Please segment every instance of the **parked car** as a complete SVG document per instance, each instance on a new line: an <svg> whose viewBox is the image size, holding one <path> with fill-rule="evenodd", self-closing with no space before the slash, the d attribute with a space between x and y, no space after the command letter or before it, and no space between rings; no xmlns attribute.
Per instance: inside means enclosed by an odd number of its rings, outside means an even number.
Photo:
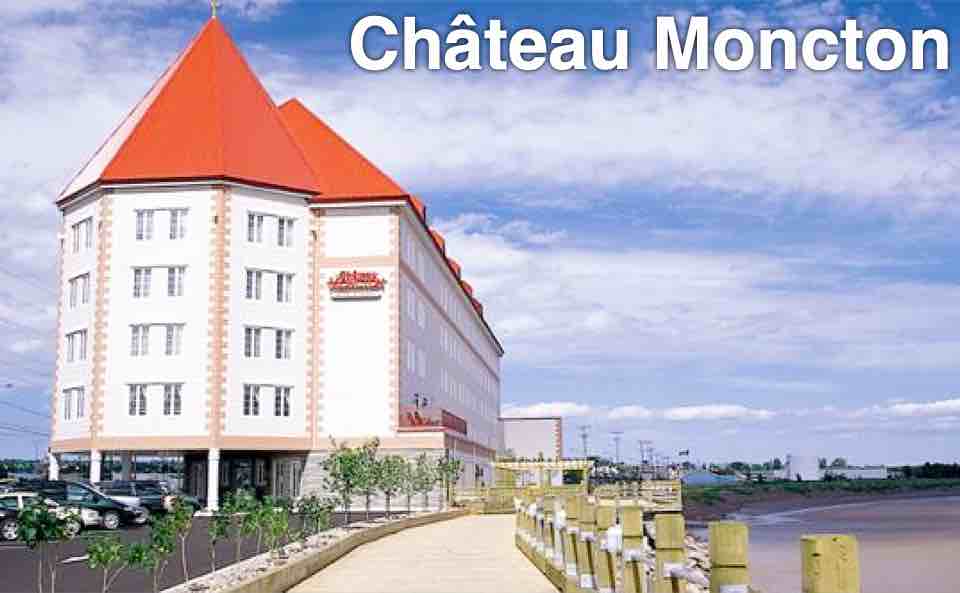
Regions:
<svg viewBox="0 0 960 593"><path fill-rule="evenodd" d="M11 492L0 494L0 536L3 540L12 541L17 539L19 527L18 520L19 512L33 500L39 496L35 493L31 492ZM102 522L99 512L93 509L60 505L51 499L45 499L46 504L55 509L58 516L62 518L70 517L66 527L68 537L72 538L79 533L82 528L99 526Z"/></svg>
<svg viewBox="0 0 960 593"><path fill-rule="evenodd" d="M195 498L181 494L172 493L164 482L155 480L119 480L99 483L99 489L113 499L128 505L139 506L152 513L170 512L178 499L193 508L194 512L202 508L202 504Z"/></svg>
<svg viewBox="0 0 960 593"><path fill-rule="evenodd" d="M33 492L61 504L95 510L101 515L101 526L109 530L117 529L121 523L141 525L147 521L148 513L138 506L120 503L112 499L91 485L80 482L61 480L27 480L20 483L21 489Z"/></svg>

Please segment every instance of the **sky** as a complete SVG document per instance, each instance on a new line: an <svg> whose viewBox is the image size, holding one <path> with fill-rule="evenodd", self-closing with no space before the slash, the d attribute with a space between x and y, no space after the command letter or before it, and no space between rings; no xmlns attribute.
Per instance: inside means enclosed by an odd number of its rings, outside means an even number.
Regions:
<svg viewBox="0 0 960 593"><path fill-rule="evenodd" d="M844 17L856 17L864 28L940 27L960 44L960 4L925 2L655 2L385 3L224 0L220 16L277 103L295 95L412 193L424 198L432 224L443 230L506 350L502 366L503 415L563 415L567 454L583 454L578 427L589 426L589 453L612 454L614 433L621 433L621 456L636 460L641 438L667 456L689 448L693 460L765 460L790 454L846 458L852 463L901 463L960 459L960 280L957 193L960 182L960 86L955 72L747 71L658 72L652 67L655 16L710 15L712 27L840 27ZM0 5L0 154L0 298L0 456L28 456L44 448L55 343L57 194L210 16L206 0L40 0ZM632 66L623 72L362 71L348 52L351 26L365 15L411 16L443 30L460 10L481 23L498 16L506 28L629 28Z"/></svg>

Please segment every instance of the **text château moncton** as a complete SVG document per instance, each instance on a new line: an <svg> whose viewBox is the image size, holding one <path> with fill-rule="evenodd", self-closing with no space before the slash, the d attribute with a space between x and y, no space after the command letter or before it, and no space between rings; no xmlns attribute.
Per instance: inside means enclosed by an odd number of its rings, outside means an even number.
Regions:
<svg viewBox="0 0 960 593"><path fill-rule="evenodd" d="M628 70L631 57L629 31L618 27L611 36L605 29L592 29L587 33L571 28L558 29L547 34L531 27L508 31L500 19L490 19L482 31L470 14L461 13L455 16L445 34L428 27L418 27L416 17L403 17L401 25L386 16L372 15L361 18L353 27L350 42L351 54L356 64L366 71L383 71L402 63L403 70L452 70L535 71L547 65L557 71L605 71ZM867 68L880 71L896 70L908 63L911 70L924 70L929 66L946 71L949 66L949 36L942 29L914 29L906 36L893 28L877 28L866 33L855 19L846 19L842 29L815 28L799 33L787 28L761 29L754 32L732 27L711 32L708 16L692 16L681 30L675 16L658 16L655 29L656 70L704 70L713 66L730 71L739 71L758 66L760 70L780 69L791 72L801 66L813 71L830 70L842 63L849 71L861 71Z"/></svg>

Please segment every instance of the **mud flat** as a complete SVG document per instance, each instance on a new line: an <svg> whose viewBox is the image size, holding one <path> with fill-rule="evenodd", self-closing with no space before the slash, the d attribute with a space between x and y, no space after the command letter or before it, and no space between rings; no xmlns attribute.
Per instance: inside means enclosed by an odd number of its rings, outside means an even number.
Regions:
<svg viewBox="0 0 960 593"><path fill-rule="evenodd" d="M815 533L849 533L857 536L860 543L863 592L871 593L954 593L958 590L954 577L960 556L960 497L939 497L886 500L835 505L829 507L760 514L746 513L736 517L750 524L750 546L751 570L754 585L766 593L799 593L801 580L799 539L801 535Z"/></svg>

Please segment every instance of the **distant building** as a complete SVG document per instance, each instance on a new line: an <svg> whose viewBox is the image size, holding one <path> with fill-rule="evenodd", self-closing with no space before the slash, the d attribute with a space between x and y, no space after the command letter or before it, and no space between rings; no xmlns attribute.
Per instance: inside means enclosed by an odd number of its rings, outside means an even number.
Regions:
<svg viewBox="0 0 960 593"><path fill-rule="evenodd" d="M502 432L504 441L503 450L512 452L513 456L518 458L535 459L542 457L547 459L563 457L562 436L562 417L539 417L537 418L501 418Z"/></svg>
<svg viewBox="0 0 960 593"><path fill-rule="evenodd" d="M841 468L826 468L825 475L837 478L844 478L852 480L863 479L886 479L890 476L886 466L856 466Z"/></svg>
<svg viewBox="0 0 960 593"><path fill-rule="evenodd" d="M819 466L819 460L815 457L792 455L788 455L786 464L784 470L784 479L794 481L816 481L822 478Z"/></svg>

